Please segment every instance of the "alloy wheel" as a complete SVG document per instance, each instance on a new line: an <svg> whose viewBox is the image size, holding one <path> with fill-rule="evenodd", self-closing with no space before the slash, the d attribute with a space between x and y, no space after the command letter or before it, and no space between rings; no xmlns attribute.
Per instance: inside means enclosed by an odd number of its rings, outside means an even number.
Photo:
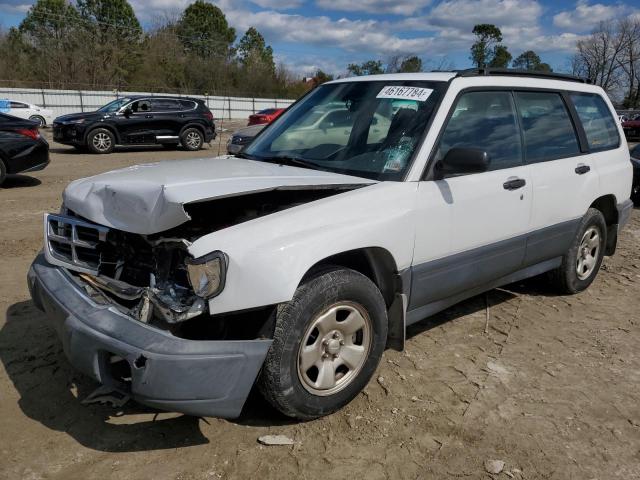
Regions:
<svg viewBox="0 0 640 480"><path fill-rule="evenodd" d="M102 152L107 151L110 149L112 141L109 135L103 132L99 132L94 135L92 139L92 144L95 148L97 150Z"/></svg>

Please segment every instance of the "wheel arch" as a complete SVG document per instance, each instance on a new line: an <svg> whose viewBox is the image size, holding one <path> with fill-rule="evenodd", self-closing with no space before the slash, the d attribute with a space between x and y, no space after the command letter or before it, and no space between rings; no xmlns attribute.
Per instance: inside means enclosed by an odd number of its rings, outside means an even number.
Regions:
<svg viewBox="0 0 640 480"><path fill-rule="evenodd" d="M338 266L355 270L370 279L380 291L384 299L387 310L389 324L387 346L396 350L403 350L404 346L405 330L406 323L405 319L408 296L409 282L407 277L399 272L394 258L390 251L381 247L364 247L335 254L320 260L310 267L302 278L301 283L310 277L316 275L328 268Z"/></svg>
<svg viewBox="0 0 640 480"><path fill-rule="evenodd" d="M609 256L614 254L617 246L618 216L617 202L616 197L612 194L608 194L600 197L593 201L589 208L593 208L599 210L604 217L607 228L607 238L605 251L605 255Z"/></svg>
<svg viewBox="0 0 640 480"><path fill-rule="evenodd" d="M83 143L85 145L87 145L89 135L95 130L101 128L110 131L114 136L116 144L122 145L121 140L116 128L108 124L102 124L98 123L90 126L86 129L86 133L84 134Z"/></svg>
<svg viewBox="0 0 640 480"><path fill-rule="evenodd" d="M205 127L201 124L197 122L190 122L185 125L181 128L178 136L181 138L185 131L190 128L195 128L199 130L203 136L203 140L204 140L205 132Z"/></svg>

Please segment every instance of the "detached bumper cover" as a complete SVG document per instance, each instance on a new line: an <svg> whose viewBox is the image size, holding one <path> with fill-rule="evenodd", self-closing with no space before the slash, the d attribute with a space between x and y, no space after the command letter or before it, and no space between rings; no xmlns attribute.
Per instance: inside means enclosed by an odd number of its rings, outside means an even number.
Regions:
<svg viewBox="0 0 640 480"><path fill-rule="evenodd" d="M41 253L35 259L28 274L28 285L36 306L45 312L54 325L62 342L65 353L72 365L103 384L122 387L122 383L110 375L109 357L116 355L126 360L131 368L130 394L136 401L152 407L194 415L233 418L239 415L271 344L272 340L228 341L197 341L181 339L132 319L112 307L95 304L69 276L64 269L49 265Z"/></svg>

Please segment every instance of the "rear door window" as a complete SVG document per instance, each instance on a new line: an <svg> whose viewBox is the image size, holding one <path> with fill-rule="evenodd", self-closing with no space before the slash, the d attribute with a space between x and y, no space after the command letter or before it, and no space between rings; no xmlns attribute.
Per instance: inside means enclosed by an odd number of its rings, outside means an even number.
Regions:
<svg viewBox="0 0 640 480"><path fill-rule="evenodd" d="M617 148L620 144L620 140L616 121L613 117L606 103L600 95L591 93L570 93L570 95L583 126L591 152Z"/></svg>
<svg viewBox="0 0 640 480"><path fill-rule="evenodd" d="M569 113L560 94L547 92L516 92L515 96L524 135L525 151L525 156L527 163L533 163L578 155L580 151L578 138Z"/></svg>
<svg viewBox="0 0 640 480"><path fill-rule="evenodd" d="M441 137L436 154L436 161L441 161L449 150L454 147L479 149L488 153L490 158L490 170L510 168L523 165L521 137L517 122L512 96L510 92L492 91L475 91L462 94L457 102L455 109Z"/></svg>

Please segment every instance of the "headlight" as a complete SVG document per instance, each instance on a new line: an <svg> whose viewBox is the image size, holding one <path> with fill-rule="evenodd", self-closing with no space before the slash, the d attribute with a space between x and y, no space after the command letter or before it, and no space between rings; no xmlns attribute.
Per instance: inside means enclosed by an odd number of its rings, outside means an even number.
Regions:
<svg viewBox="0 0 640 480"><path fill-rule="evenodd" d="M73 120L69 120L65 123L72 124L80 124L84 123L86 119L82 118L80 119Z"/></svg>
<svg viewBox="0 0 640 480"><path fill-rule="evenodd" d="M205 298L211 298L219 294L224 287L226 272L226 256L221 252L217 251L210 254L195 259L187 258L186 265L190 283L196 295Z"/></svg>

